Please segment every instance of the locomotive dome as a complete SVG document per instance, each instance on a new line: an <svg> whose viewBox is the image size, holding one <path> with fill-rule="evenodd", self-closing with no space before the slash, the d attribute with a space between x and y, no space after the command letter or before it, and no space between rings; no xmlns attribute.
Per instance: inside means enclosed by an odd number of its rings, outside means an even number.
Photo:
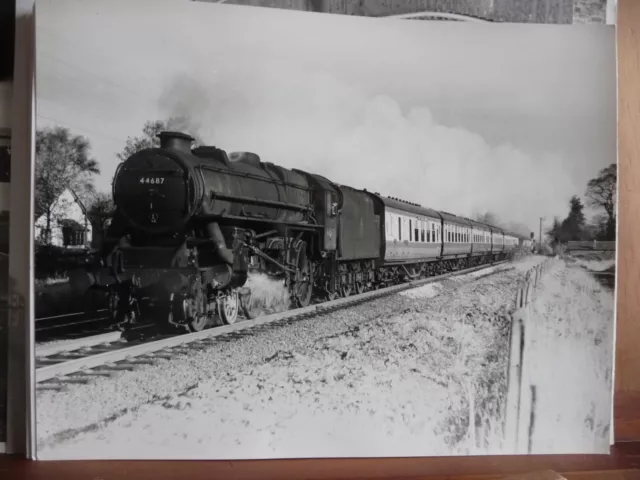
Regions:
<svg viewBox="0 0 640 480"><path fill-rule="evenodd" d="M182 132L170 131L162 131L157 135L160 140L160 148L174 149L186 153L190 153L192 144L196 140L191 136Z"/></svg>

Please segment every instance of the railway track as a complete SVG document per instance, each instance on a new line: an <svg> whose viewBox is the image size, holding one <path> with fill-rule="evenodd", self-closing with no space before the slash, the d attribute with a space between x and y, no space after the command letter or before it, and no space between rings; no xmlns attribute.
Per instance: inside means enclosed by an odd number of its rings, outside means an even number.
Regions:
<svg viewBox="0 0 640 480"><path fill-rule="evenodd" d="M243 321L233 325L215 327L194 333L155 336L149 340L124 341L118 333L110 333L36 348L35 357L35 381L37 390L60 390L70 384L87 383L97 377L112 376L123 370L133 370L143 365L152 365L159 359L170 359L182 354L187 354L195 347L207 347L221 341L231 341L235 338L253 334L262 328L285 324L328 313L368 301L452 277L458 276L506 264L508 259L488 265L483 265L410 282L301 308L263 316L256 319Z"/></svg>
<svg viewBox="0 0 640 480"><path fill-rule="evenodd" d="M77 327L105 322L109 317L107 309L101 309L91 313L83 312L75 312L36 318L35 320L36 326L35 332L40 334L47 333L71 327Z"/></svg>

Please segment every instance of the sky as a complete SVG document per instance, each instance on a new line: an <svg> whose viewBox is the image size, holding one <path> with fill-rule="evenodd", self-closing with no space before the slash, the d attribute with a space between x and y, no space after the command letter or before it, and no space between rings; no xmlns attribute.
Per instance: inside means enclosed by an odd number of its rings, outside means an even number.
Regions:
<svg viewBox="0 0 640 480"><path fill-rule="evenodd" d="M554 216L565 218L571 195L583 196L587 183L601 169L616 161L616 107L615 32L610 25L485 24L454 22L427 22L369 18L173 0L36 0L36 37L37 127L60 125L88 138L102 171L95 184L99 190L110 192L112 178L127 137L139 135L145 122L175 115L189 115L190 132L227 151L253 151L266 161L323 175L335 182L362 188L465 216L491 211L504 221L524 224L537 235L540 216L549 227Z"/></svg>

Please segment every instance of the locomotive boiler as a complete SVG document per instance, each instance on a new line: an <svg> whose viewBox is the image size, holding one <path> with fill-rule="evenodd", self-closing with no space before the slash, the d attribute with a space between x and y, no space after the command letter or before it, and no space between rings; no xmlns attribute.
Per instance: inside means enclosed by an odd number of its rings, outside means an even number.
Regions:
<svg viewBox="0 0 640 480"><path fill-rule="evenodd" d="M321 228L315 223L313 191L305 175L261 160L258 155L247 152L228 153L213 146L191 148L194 138L178 132L161 132L159 148L146 148L132 155L117 168L113 183L113 198L116 208L102 248L102 268L96 274L98 288L108 288L111 293L111 305L116 321L125 329L145 319L167 316L169 322L196 331L205 327L214 315L227 324L234 323L240 310L251 318L251 293L242 288L252 270L261 271L280 279L291 290L294 303L302 307L310 302L311 268L308 256L313 254L313 234Z"/></svg>

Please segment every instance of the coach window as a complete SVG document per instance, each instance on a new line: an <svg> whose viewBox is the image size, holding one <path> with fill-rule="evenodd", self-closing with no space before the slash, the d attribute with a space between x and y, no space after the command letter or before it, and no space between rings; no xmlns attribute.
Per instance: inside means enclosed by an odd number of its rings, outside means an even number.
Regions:
<svg viewBox="0 0 640 480"><path fill-rule="evenodd" d="M416 220L416 226L414 230L415 238L415 240L416 242L420 241L420 235L419 233L420 229L420 225L418 224L422 223L418 220Z"/></svg>
<svg viewBox="0 0 640 480"><path fill-rule="evenodd" d="M402 220L400 216L398 219L398 240L402 240Z"/></svg>

